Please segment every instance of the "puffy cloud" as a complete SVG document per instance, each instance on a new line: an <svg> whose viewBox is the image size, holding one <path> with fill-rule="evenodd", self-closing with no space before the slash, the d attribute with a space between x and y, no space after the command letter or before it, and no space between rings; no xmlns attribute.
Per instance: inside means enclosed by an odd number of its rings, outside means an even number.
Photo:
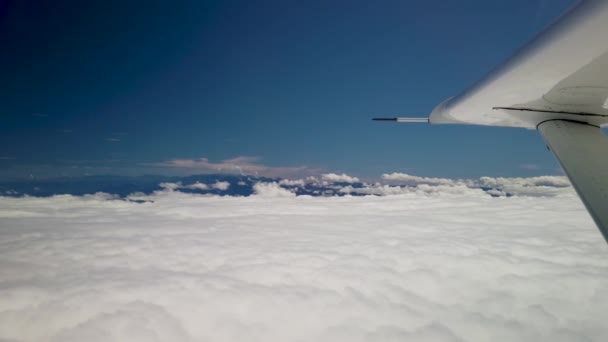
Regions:
<svg viewBox="0 0 608 342"><path fill-rule="evenodd" d="M608 304L608 249L576 195L569 191L550 197L490 197L484 191L461 185L398 187L404 193L380 197L273 197L264 195L288 194L277 183L259 183L255 186L261 196L241 197L202 196L168 190L121 200L109 195L0 198L0 341L244 341L608 341L603 315ZM138 204L128 200L146 200Z"/></svg>
<svg viewBox="0 0 608 342"><path fill-rule="evenodd" d="M343 173L344 174L327 173L329 174L324 174L321 176L323 181L332 182L352 183L356 183L360 181L357 177L352 177Z"/></svg>
<svg viewBox="0 0 608 342"><path fill-rule="evenodd" d="M226 181L218 181L212 185L213 188L219 190L225 191L226 190L230 187L230 183Z"/></svg>
<svg viewBox="0 0 608 342"><path fill-rule="evenodd" d="M164 183L160 183L159 186L166 191L173 191L180 188L184 188L184 187L181 182L162 182Z"/></svg>
<svg viewBox="0 0 608 342"><path fill-rule="evenodd" d="M195 183L187 185L183 185L182 182L174 182L176 183L169 182L165 182L158 184L162 189L166 191L174 191L180 189L203 190L216 189L214 190L226 191L230 187L230 183L226 181L217 181L213 184L209 185L196 181Z"/></svg>
<svg viewBox="0 0 608 342"><path fill-rule="evenodd" d="M523 196L554 196L563 193L567 193L574 192L569 181L566 176L538 176L540 177L518 178L503 178L481 177L475 184L475 186L486 188L492 188L495 192L499 193Z"/></svg>
<svg viewBox="0 0 608 342"><path fill-rule="evenodd" d="M482 186L503 187L515 186L524 187L528 187L541 186L563 188L572 186L566 176L538 176L540 177L516 178L503 178L481 177L479 181Z"/></svg>
<svg viewBox="0 0 608 342"><path fill-rule="evenodd" d="M294 193L286 189L281 187L278 183L274 182L266 183L268 182L257 182L253 187L254 194L259 196L268 197L294 197L295 195Z"/></svg>
<svg viewBox="0 0 608 342"><path fill-rule="evenodd" d="M422 194L431 195L454 194L465 195L472 194L476 196L482 196L486 195L481 189L473 188L461 183L450 185L434 185L422 184L415 186L394 186L386 184L366 184L362 187L345 186L338 190L339 193L349 194L368 195L387 196L405 194Z"/></svg>
<svg viewBox="0 0 608 342"><path fill-rule="evenodd" d="M209 186L208 185L197 181L197 182L194 183L186 186L184 188L196 190L208 190L209 188Z"/></svg>
<svg viewBox="0 0 608 342"><path fill-rule="evenodd" d="M478 179L454 179L421 177L402 173L382 174L382 180L390 185L396 185L419 188L427 192L443 192L447 191L452 192L460 192L464 186L473 189L482 189L487 193L494 196L555 196L560 194L571 193L573 190L568 179L564 176L544 176L524 178L504 178L482 177ZM376 184L366 186L362 189L354 189L352 193L367 193L380 195L387 194L393 194L401 192L411 192L411 189L404 189L400 190L394 187L383 185L385 186L379 186ZM344 189L343 192L350 190ZM434 186L430 189L428 186ZM428 187L420 187L423 185Z"/></svg>
<svg viewBox="0 0 608 342"><path fill-rule="evenodd" d="M288 186L304 186L306 183L306 181L302 179L295 180L285 179L281 179L278 183L279 185Z"/></svg>

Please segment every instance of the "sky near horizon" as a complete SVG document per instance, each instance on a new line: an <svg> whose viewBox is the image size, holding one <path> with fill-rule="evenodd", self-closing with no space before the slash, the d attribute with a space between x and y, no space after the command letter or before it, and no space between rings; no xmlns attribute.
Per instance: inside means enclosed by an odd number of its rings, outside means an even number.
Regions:
<svg viewBox="0 0 608 342"><path fill-rule="evenodd" d="M7 1L0 3L0 39L4 52L0 56L0 177L117 174L134 175L169 172L232 171L236 168L287 175L339 171L365 177L396 171L435 177L526 176L561 173L537 132L517 129L464 126L397 125L369 121L375 116L427 116L438 103L461 92L501 62L574 3L570 0L448 1L227 1L148 1L145 6L136 1Z"/></svg>

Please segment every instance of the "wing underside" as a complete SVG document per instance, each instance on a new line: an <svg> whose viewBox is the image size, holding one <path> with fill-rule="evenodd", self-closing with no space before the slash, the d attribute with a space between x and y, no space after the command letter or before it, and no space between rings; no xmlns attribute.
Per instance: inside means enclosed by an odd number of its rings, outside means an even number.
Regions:
<svg viewBox="0 0 608 342"><path fill-rule="evenodd" d="M608 0L586 0L579 3L505 63L461 95L447 100L435 108L429 118L430 124L473 124L538 129L548 146L555 155L605 238L608 242L608 139L599 128L608 124Z"/></svg>
<svg viewBox="0 0 608 342"><path fill-rule="evenodd" d="M544 138L548 146L557 158L604 237L608 242L608 140L597 127L582 123L562 120L551 120L540 124L538 129Z"/></svg>

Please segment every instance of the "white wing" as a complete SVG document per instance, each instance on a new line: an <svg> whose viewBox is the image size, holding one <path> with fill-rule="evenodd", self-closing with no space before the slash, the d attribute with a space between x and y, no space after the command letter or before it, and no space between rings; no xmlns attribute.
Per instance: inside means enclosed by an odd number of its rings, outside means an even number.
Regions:
<svg viewBox="0 0 608 342"><path fill-rule="evenodd" d="M563 168L606 240L608 241L608 138L596 127L591 125L573 121L559 120L551 120L540 124L538 129L545 139L547 145L556 156Z"/></svg>
<svg viewBox="0 0 608 342"><path fill-rule="evenodd" d="M608 94L608 0L588 0L581 2L557 22L547 29L500 67L461 95L448 100L437 107L430 116L430 123L455 123L534 128L541 122L548 119L560 119L583 121L597 126L608 124L608 104L605 104Z"/></svg>
<svg viewBox="0 0 608 342"><path fill-rule="evenodd" d="M454 123L517 127L538 129L557 158L607 241L608 237L608 139L601 133L600 126L608 124L608 0L589 0L581 2L504 64L461 95L447 100L434 109L429 118L431 124Z"/></svg>

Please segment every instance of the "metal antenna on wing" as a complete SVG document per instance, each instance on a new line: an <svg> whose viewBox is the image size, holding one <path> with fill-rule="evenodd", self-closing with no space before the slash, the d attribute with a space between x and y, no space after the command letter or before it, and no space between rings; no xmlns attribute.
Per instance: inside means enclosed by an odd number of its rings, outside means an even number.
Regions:
<svg viewBox="0 0 608 342"><path fill-rule="evenodd" d="M378 121L389 121L401 123L429 123L429 119L427 118L374 118L371 120Z"/></svg>

